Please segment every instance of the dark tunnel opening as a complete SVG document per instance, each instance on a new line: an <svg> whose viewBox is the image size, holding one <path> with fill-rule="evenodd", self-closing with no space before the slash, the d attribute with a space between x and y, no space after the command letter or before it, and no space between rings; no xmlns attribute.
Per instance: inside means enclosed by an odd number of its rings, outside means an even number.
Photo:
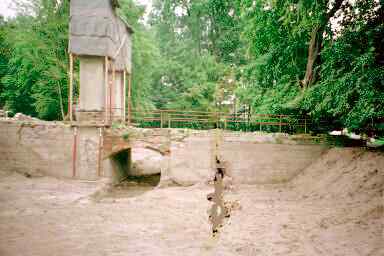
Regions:
<svg viewBox="0 0 384 256"><path fill-rule="evenodd" d="M112 193L108 196L117 197L131 197L138 196L156 188L160 184L161 174L147 175L133 175L132 171L134 159L132 159L132 149L125 149L111 156L111 160L114 174L114 187Z"/></svg>
<svg viewBox="0 0 384 256"><path fill-rule="evenodd" d="M125 149L111 156L111 161L114 173L113 172L114 178L115 183L119 183L127 179L129 176L130 171L132 167L131 150L132 149Z"/></svg>

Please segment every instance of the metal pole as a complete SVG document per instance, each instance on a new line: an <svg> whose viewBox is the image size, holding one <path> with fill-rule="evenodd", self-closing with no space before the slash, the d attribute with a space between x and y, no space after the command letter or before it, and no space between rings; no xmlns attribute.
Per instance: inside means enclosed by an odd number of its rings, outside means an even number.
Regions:
<svg viewBox="0 0 384 256"><path fill-rule="evenodd" d="M77 127L74 127L74 134L73 141L73 145L72 166L72 177L74 178L76 177L76 173L77 157L77 138L78 134Z"/></svg>
<svg viewBox="0 0 384 256"><path fill-rule="evenodd" d="M279 126L279 130L281 134L282 130L282 115L280 115L280 119L279 123L280 121Z"/></svg>

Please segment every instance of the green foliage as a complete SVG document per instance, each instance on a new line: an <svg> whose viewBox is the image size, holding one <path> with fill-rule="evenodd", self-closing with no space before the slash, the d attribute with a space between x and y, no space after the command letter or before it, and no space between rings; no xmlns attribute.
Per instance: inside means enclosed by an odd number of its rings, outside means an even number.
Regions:
<svg viewBox="0 0 384 256"><path fill-rule="evenodd" d="M5 103L6 108L14 112L21 112L44 119L50 120L61 119L62 115L61 108L66 108L65 104L67 92L67 53L68 15L69 7L67 1L40 1L41 5L35 14L37 16L19 16L5 24L4 30L6 31L5 41L9 55L8 66L1 70L6 74L2 78L1 82L5 90L1 93L1 99Z"/></svg>
<svg viewBox="0 0 384 256"><path fill-rule="evenodd" d="M354 129L364 128L378 118L384 116L384 66L376 64L375 45L373 38L372 32L363 27L357 31L355 27L351 27L343 31L343 35L334 42L330 42L324 49L322 54L324 62L321 68L321 74L322 80L307 91L302 102L302 107L314 116L319 119L325 116L329 116L338 120L347 127ZM384 35L384 25L376 29L381 30L381 34Z"/></svg>
<svg viewBox="0 0 384 256"><path fill-rule="evenodd" d="M284 113L292 111L295 107L295 99L300 93L299 83L304 76L305 71L308 43L308 36L316 19L315 15L309 16L305 14L310 13L314 13L317 5L302 1L296 4L297 1L280 1L268 2L260 0L258 1L244 1L242 8L243 14L244 24L248 24L244 27L243 37L249 42L248 48L249 60L242 73L245 85L245 89L240 90L238 93L242 100L248 101L253 105L255 112L270 113Z"/></svg>
<svg viewBox="0 0 384 256"><path fill-rule="evenodd" d="M148 24L143 20L145 9L133 0L121 0L119 14L127 20L135 31L133 38L133 105L136 109L171 108L182 110L191 110L243 112L250 107L253 113L309 115L317 121L328 120L326 128L345 127L355 130L368 130L375 126L384 115L384 54L383 1L380 6L377 0L358 0L354 1L340 0L220 0L187 1L175 0L154 0ZM22 112L50 120L61 119L66 109L67 87L68 1L28 0L21 14L9 21L0 20L0 107L4 106L14 112ZM312 69L314 75L308 88L303 81L308 73L309 53L314 53L316 57ZM310 49L310 42L317 42L319 53ZM237 126L230 129L254 129ZM194 127L200 124L187 124Z"/></svg>
<svg viewBox="0 0 384 256"><path fill-rule="evenodd" d="M154 107L150 98L152 91L153 78L157 69L159 54L158 49L155 44L155 39L149 29L144 25L140 21L144 14L145 8L136 4L134 0L120 0L121 7L119 13L130 25L134 29L133 40L133 59L132 82L132 104L134 108L142 110L151 109Z"/></svg>
<svg viewBox="0 0 384 256"><path fill-rule="evenodd" d="M169 108L191 110L214 110L221 101L216 97L219 89L233 90L233 85L228 81L232 76L234 63L239 63L243 56L235 54L241 50L238 16L237 1L216 1L212 0L202 1L185 1L169 0L161 1L154 1L154 9L152 13L150 22L156 36L161 55L158 64L158 69L153 88L156 93L152 99L158 108Z"/></svg>
<svg viewBox="0 0 384 256"><path fill-rule="evenodd" d="M346 127L356 130L365 129L381 117L383 117L384 83L383 63L378 61L383 55L382 49L383 35L382 13L376 1L355 1L355 5L350 5L347 1L343 2L335 17L339 17L339 25L330 22L326 23L319 60L315 66L314 72L318 78L314 85L307 90L300 88L300 83L304 76L308 57L308 47L314 27L323 23L331 8L328 1L258 1L242 1L242 16L245 26L243 35L248 44L249 61L242 71L243 85L237 92L243 102L251 102L254 112L271 113L307 113L317 120L326 120L336 127Z"/></svg>
<svg viewBox="0 0 384 256"><path fill-rule="evenodd" d="M2 82L1 81L4 76L6 73L10 56L9 50L9 46L5 40L6 38L6 32L5 27L6 29L6 24L2 16L0 16L0 96L1 96L4 90L4 86ZM4 101L1 100L1 97L0 99L0 108L4 107Z"/></svg>
<svg viewBox="0 0 384 256"><path fill-rule="evenodd" d="M0 19L0 107L5 107L15 113L20 112L48 120L59 120L66 116L68 92L68 35L69 13L69 1L29 0L19 5L20 14L15 18L6 22ZM145 109L154 107L149 98L151 93L153 77L152 72L157 71L155 66L158 53L154 40L149 29L139 22L144 12L143 8L131 0L122 0L120 13L131 25L135 31L133 39L133 68L132 95L133 105ZM78 77L75 71L75 89L77 90ZM74 95L79 95L76 90ZM78 70L77 65L74 70Z"/></svg>

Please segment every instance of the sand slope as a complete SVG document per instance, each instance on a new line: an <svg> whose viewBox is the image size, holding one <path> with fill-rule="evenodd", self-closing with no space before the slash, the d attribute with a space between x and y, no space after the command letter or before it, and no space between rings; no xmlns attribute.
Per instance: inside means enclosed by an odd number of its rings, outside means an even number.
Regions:
<svg viewBox="0 0 384 256"><path fill-rule="evenodd" d="M384 219L383 197L384 181L384 155L377 153L369 152L359 149L347 149L332 149L325 153L288 184L280 186L242 187L238 195L231 196L240 199L242 210L235 213L228 226L224 228L217 255L365 255L384 255L383 223Z"/></svg>

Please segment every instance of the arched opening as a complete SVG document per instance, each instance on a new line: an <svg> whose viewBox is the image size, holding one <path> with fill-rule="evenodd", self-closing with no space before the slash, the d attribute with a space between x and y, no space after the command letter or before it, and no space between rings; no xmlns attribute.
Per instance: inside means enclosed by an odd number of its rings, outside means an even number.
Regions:
<svg viewBox="0 0 384 256"><path fill-rule="evenodd" d="M113 171L113 178L115 183L119 183L128 178L132 167L132 161L131 156L132 154L131 149L125 149L123 150L118 152L114 154L110 157L111 162Z"/></svg>
<svg viewBox="0 0 384 256"><path fill-rule="evenodd" d="M161 177L161 162L163 157L158 152L145 149L124 149L110 156L113 174L114 185L108 197L133 197L138 196L154 189L159 185Z"/></svg>

